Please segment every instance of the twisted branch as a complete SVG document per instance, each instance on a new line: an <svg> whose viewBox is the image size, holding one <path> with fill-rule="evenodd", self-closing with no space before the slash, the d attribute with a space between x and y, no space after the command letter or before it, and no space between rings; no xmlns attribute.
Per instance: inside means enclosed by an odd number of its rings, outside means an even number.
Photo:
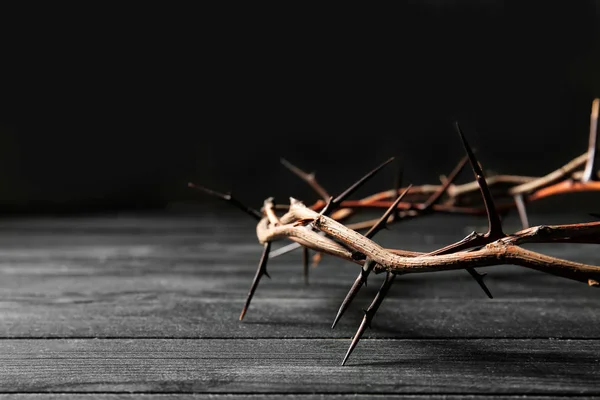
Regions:
<svg viewBox="0 0 600 400"><path fill-rule="evenodd" d="M593 287L600 286L600 267L562 259L525 249L521 246L530 243L587 243L600 244L600 222L591 222L528 228L526 203L560 194L587 191L600 191L599 173L596 167L596 140L600 99L595 99L590 118L590 137L588 151L556 170L540 178L521 176L499 175L486 179L482 169L457 125L467 155L440 185L411 186L402 189L398 182L393 189L376 193L359 200L347 200L351 195L372 176L392 160L386 161L334 198L317 182L313 174L308 174L283 159L282 163L312 187L322 198L309 207L291 197L289 205L275 205L272 198L266 199L260 211L246 206L231 196L190 184L194 188L229 202L259 221L256 230L258 240L263 246L263 252L240 319L244 317L261 277L268 274L266 268L268 259L300 247L304 248L304 273L307 280L307 248L322 254L327 254L361 266L360 273L342 304L334 321L335 325L371 272L387 274L377 295L369 307L342 363L344 364L377 311L396 277L405 274L467 269L491 298L482 278L473 268L512 264L584 283ZM474 232L460 241L427 254L392 248L384 248L373 241L373 236L387 224L435 213L487 215L489 224L488 232L484 234ZM508 235L503 231L499 213L508 211L516 207L525 229ZM379 219L344 225L343 221L362 210L386 208L386 213ZM460 185L453 184L468 159L475 175L475 181ZM271 253L271 242L290 239L295 244ZM358 231L369 229L364 235ZM277 216L278 211L284 211L283 215ZM493 197L501 201L495 204Z"/></svg>

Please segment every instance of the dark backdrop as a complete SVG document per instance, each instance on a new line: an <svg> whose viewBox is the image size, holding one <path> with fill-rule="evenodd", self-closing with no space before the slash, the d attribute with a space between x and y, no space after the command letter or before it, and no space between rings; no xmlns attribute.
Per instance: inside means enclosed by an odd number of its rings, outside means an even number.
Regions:
<svg viewBox="0 0 600 400"><path fill-rule="evenodd" d="M305 169L318 171L322 184L335 194L364 172L392 155L403 159L406 180L416 184L437 181L439 174L447 173L464 153L451 123L458 119L486 169L504 173L541 175L586 151L591 100L600 94L599 1L544 2L534 7L518 2L486 1L420 1L388 9L323 9L318 5L296 4L297 10L266 8L214 10L154 9L79 11L79 18L45 18L43 10L5 31L3 64L11 71L4 74L0 120L0 205L4 212L73 212L162 209L185 203L212 204L211 200L185 188L189 180L223 191L233 190L240 198L258 207L266 196L314 199L313 193L279 164L281 156ZM365 192L390 187L394 174L391 168L371 183Z"/></svg>

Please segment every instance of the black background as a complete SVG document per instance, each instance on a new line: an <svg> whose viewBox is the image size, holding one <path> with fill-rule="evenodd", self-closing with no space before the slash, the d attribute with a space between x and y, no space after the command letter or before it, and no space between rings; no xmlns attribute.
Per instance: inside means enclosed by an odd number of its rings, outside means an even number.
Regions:
<svg viewBox="0 0 600 400"><path fill-rule="evenodd" d="M268 195L283 201L290 195L310 201L316 196L279 164L280 156L317 175L332 194L344 188L361 174L393 155L402 160L407 183L436 183L440 174L448 173L464 152L452 125L457 119L487 170L520 175L542 175L583 153L586 149L591 101L600 94L600 7L598 1L568 1L556 5L493 1L420 1L390 8L325 9L321 4L296 4L294 9L229 5L227 9L155 9L73 10L59 18L38 10L20 16L19 22L4 30L2 104L0 112L0 208L7 213L76 213L96 211L176 209L178 204L213 204L213 200L187 189L188 180L234 194L257 208ZM362 193L390 188L394 174L392 167L376 178Z"/></svg>

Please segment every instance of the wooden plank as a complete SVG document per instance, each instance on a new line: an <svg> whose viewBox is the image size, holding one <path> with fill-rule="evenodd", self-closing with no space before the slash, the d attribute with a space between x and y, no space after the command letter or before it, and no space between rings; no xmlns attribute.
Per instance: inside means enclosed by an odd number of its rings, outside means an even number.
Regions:
<svg viewBox="0 0 600 400"><path fill-rule="evenodd" d="M207 235L111 235L80 234L34 235L0 235L0 272L3 276L0 286L0 290L19 289L19 293L27 292L27 286L34 286L36 291L52 292L54 287L70 277L75 285L83 274L90 279L135 278L143 286L147 276L154 281L158 275L164 281L172 278L178 281L182 277L201 283L209 279L241 294L246 292L255 270L261 250L259 245L246 238L231 242L231 236ZM488 283L494 293L501 298L531 297L556 298L557 288L564 297L591 299L597 294L585 285L523 268L510 266L496 266L484 269L489 272ZM406 275L397 281L410 282L403 290L418 289L410 291L410 297L466 297L479 296L479 288L464 271ZM328 297L333 285L344 291L350 286L358 271L358 266L330 257L324 257L320 266L312 270L312 290L318 292L320 287L327 287L324 295ZM274 279L261 285L261 291L273 289L287 292L301 281L300 253L296 253L269 261L269 267ZM545 245L541 250L552 255L585 262L596 262L596 245L574 245L566 247ZM102 290L103 281L93 282ZM119 282L109 282L110 288ZM47 288L39 287L47 282Z"/></svg>
<svg viewBox="0 0 600 400"><path fill-rule="evenodd" d="M74 399L93 400L126 400L139 399L142 395L144 400L163 400L167 399L186 400L271 400L279 399L290 400L341 400L358 398L366 400L461 400L501 400L505 399L512 400L546 400L550 399L557 400L572 400L574 396L512 395L452 395L384 394L361 394L357 395L347 394L292 394L286 393L264 394L186 394L174 393L150 394L130 393L126 394L80 393L42 393L30 394L20 393L18 394L0 394L0 400L69 400ZM580 400L597 399L597 396L577 396L576 399Z"/></svg>
<svg viewBox="0 0 600 400"><path fill-rule="evenodd" d="M9 298L16 294L25 296L43 293L54 296L77 292L114 293L120 290L130 290L133 284L142 291L169 292L188 291L199 296L224 297L245 296L255 273L259 252L246 253L242 247L232 247L228 257L206 254L189 258L180 255L156 259L141 255L131 257L106 254L117 250L104 250L99 246L96 250L82 249L80 258L34 257L35 249L26 257L0 257L0 297ZM359 272L359 267L342 261L327 258L316 268L310 270L310 285L304 285L300 260L290 259L269 263L269 272L272 278L262 280L256 295L261 297L320 298L342 299ZM506 265L481 269L489 274L485 280L497 299L570 299L593 300L598 298L600 291L584 284L520 267ZM481 299L486 297L466 272L461 270L434 273L405 275L397 279L390 297L421 298L464 298ZM372 274L364 291L368 297L374 294L383 278L383 274ZM145 249L131 250L143 253ZM94 254L86 257L85 252Z"/></svg>
<svg viewBox="0 0 600 400"><path fill-rule="evenodd" d="M339 365L348 344L348 340L215 340L3 340L0 349L0 392L82 392L221 393L348 393L467 394L600 395L597 377L600 372L600 341L592 340L366 340L361 343L346 368Z"/></svg>
<svg viewBox="0 0 600 400"><path fill-rule="evenodd" d="M388 394L361 394L357 395L347 394L291 394L287 393L265 394L190 394L170 393L166 394L130 393L126 394L80 393L41 393L31 394L18 393L20 394L0 394L0 400L69 400L74 399L93 400L126 400L139 399L141 395L144 400L163 400L167 399L186 400L271 400L279 399L290 400L340 400L353 399L376 400L470 400L546 400L572 400L574 396L514 395L448 395ZM597 399L597 396L577 396L576 399L580 400Z"/></svg>
<svg viewBox="0 0 600 400"><path fill-rule="evenodd" d="M295 260L280 261L271 267L272 280L263 279L244 324L237 320L255 268L248 260L255 247L233 246L227 258L223 260L221 247L211 245L187 259L169 248L163 257L148 256L141 250L130 256L122 256L117 248L112 255L90 245L71 258L43 257L44 251L25 251L0 260L0 321L0 337L327 337L350 337L362 317L361 308L366 307L376 292L382 276L371 277L369 286L363 289L336 330L330 331L330 324L355 275L355 267L333 259L324 260L323 265L312 271L312 282L308 287L303 284L299 266ZM488 284L496 297L493 301L486 299L464 271L406 276L398 280L380 311L368 335L375 337L550 337L598 338L595 327L600 321L600 303L597 290L578 283L518 267L490 267Z"/></svg>
<svg viewBox="0 0 600 400"><path fill-rule="evenodd" d="M359 301L348 311L334 331L330 327L339 302L319 299L256 298L243 323L237 320L244 300L215 299L166 293L158 294L132 291L91 297L76 294L51 300L45 297L0 301L0 338L97 337L232 337L241 338L264 337L347 338L353 335L362 317L362 307L368 303L363 300ZM525 300L432 300L389 299L382 307L366 337L458 337L473 338L482 337L599 338L600 308L598 302Z"/></svg>
<svg viewBox="0 0 600 400"><path fill-rule="evenodd" d="M369 286L362 291L336 331L329 330L331 321L357 272L357 266L329 257L324 258L322 265L311 271L311 285L303 286L299 253L271 261L269 267L273 280L262 280L245 322L241 324L237 319L253 275L260 250L250 232L239 233L240 220L203 217L198 220L171 218L94 219L83 223L77 219L14 221L0 236L0 337L233 337L350 337L361 317L361 308L366 307L376 291L383 276L371 277ZM487 282L497 299L487 300L465 271L410 275L398 279L369 333L373 337L554 337L595 338L599 335L593 328L600 317L598 291L578 283L518 267L500 266L489 268ZM429 238L420 231L398 235L384 231L381 241L395 241L429 247L447 243L449 234L457 225L447 224ZM597 257L593 245L566 246L545 246L547 251L564 257L591 260ZM55 223L62 229L56 234L49 234ZM180 221L187 229L177 231ZM245 229L254 230L251 223ZM134 233L138 225L141 233Z"/></svg>

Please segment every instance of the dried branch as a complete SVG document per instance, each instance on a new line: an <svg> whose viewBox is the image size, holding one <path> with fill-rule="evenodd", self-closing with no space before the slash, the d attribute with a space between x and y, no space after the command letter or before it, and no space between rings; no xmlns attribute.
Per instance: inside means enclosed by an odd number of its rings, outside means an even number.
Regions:
<svg viewBox="0 0 600 400"><path fill-rule="evenodd" d="M600 191L600 183L596 157L596 141L600 100L595 98L592 107L588 151L553 172L541 177L498 175L486 179L482 168L457 124L456 129L463 143L467 155L439 185L410 186L403 189L398 180L393 189L376 193L359 200L347 200L357 189L392 160L386 161L334 198L317 182L313 174L308 174L283 159L283 164L312 187L322 198L309 207L291 197L289 205L275 205L272 198L266 199L260 212L244 205L233 197L189 183L189 186L231 203L259 221L256 230L258 240L263 246L263 253L239 319L243 319L263 275L267 275L267 260L290 251L294 248L303 248L303 267L305 282L308 283L308 249L333 256L360 266L361 270L341 305L334 320L333 329L371 273L387 273L384 282L367 310L343 360L343 365L357 345L364 331L370 324L398 275L466 269L491 298L490 293L478 272L474 268L511 264L578 281L594 287L600 287L600 267L562 259L525 249L521 246L530 243L583 243L600 244L600 222L591 222L528 228L526 204L549 196L584 191ZM434 213L488 215L488 231L482 234L474 232L459 241L428 253L422 253L392 248L384 248L373 241L374 235L389 224ZM502 228L500 213L517 208L523 225L526 229L507 235ZM363 210L386 208L386 212L378 219L345 225L343 221ZM476 180L459 186L453 183L468 160ZM271 242L284 239L294 241L292 245L271 252Z"/></svg>
<svg viewBox="0 0 600 400"><path fill-rule="evenodd" d="M587 159L587 153L584 153L556 170L544 176L523 184L513 187L507 192L512 196L519 194L524 194L533 193L536 191L560 181L584 165Z"/></svg>
<svg viewBox="0 0 600 400"><path fill-rule="evenodd" d="M314 206L313 209L321 209L321 213L328 215L336 210L350 196L370 179L385 166L395 159L392 157L380 165L363 176L334 199L330 197L324 207L321 207L322 203L318 203L318 207ZM300 247L300 245L296 243L280 249L272 254L271 259L281 255L286 254ZM309 174L295 167L298 175L302 177ZM320 187L313 176L313 183Z"/></svg>
<svg viewBox="0 0 600 400"><path fill-rule="evenodd" d="M289 226L287 234L292 236L303 224L311 223L313 227L342 242L356 251L366 255L377 263L374 272L388 271L398 274L432 272L462 269L469 267L485 267L504 264L513 264L548 272L567 278L587 283L590 279L595 280L600 279L600 267L588 265L546 256L532 251L521 249L518 245L529 243L548 243L561 242L600 243L600 222L592 222L568 225L540 226L521 231L494 241L479 250L431 256L408 257L395 254L383 248L359 233L328 217L316 213L295 200L290 210L297 222ZM260 241L281 237L279 233L269 230L259 237Z"/></svg>

